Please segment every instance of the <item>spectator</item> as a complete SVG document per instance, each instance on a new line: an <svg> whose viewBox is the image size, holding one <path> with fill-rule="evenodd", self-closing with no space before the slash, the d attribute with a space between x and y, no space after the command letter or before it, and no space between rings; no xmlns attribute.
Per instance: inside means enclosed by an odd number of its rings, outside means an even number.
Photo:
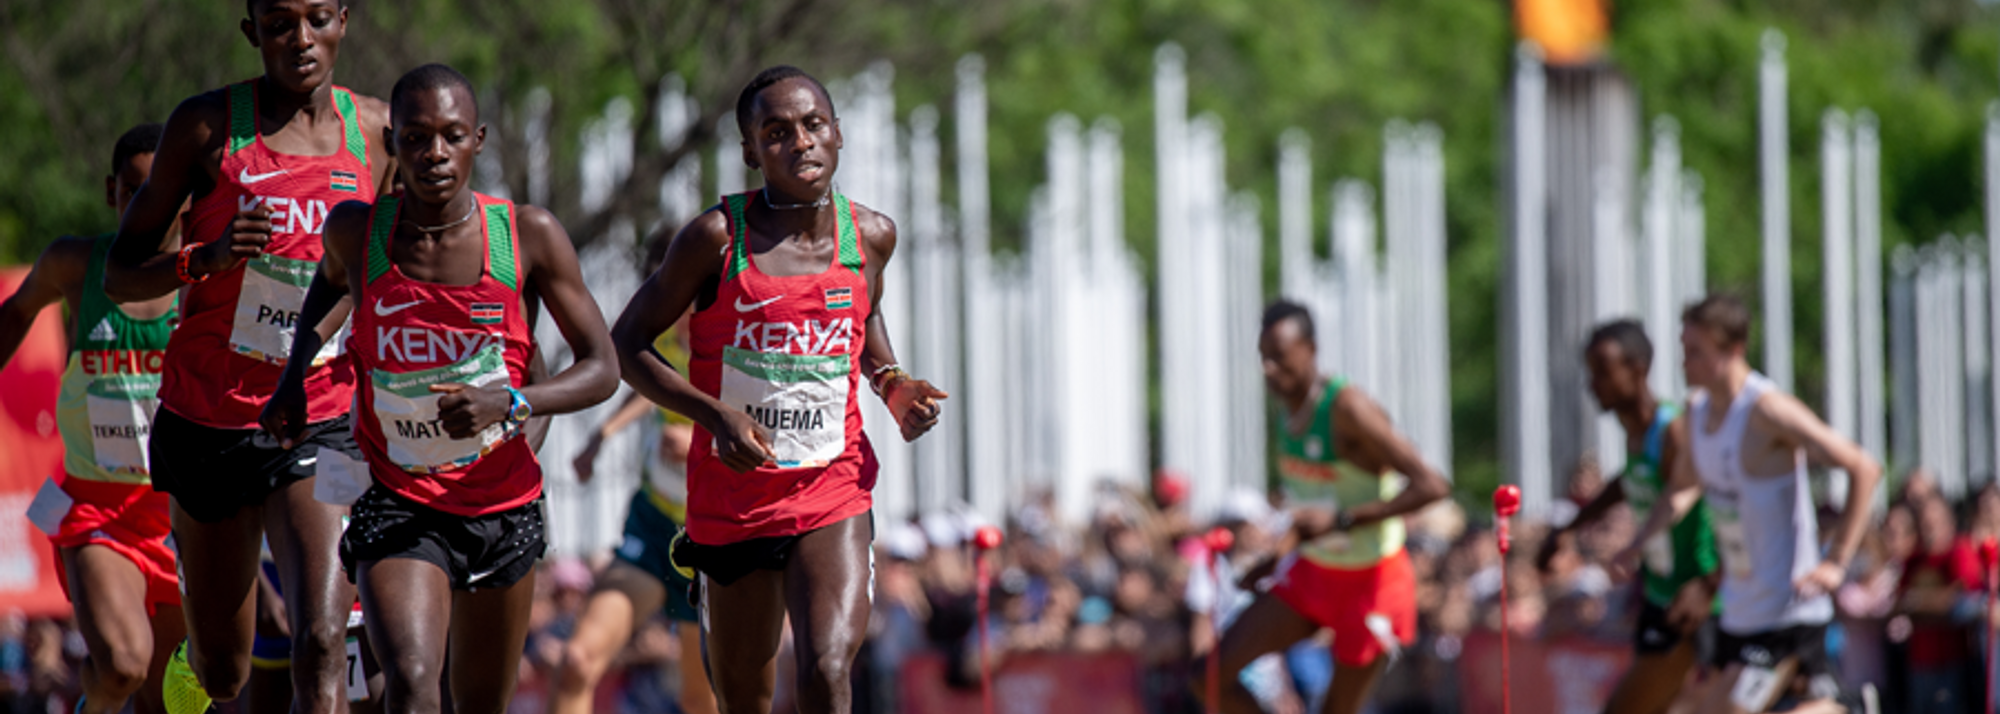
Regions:
<svg viewBox="0 0 2000 714"><path fill-rule="evenodd" d="M1941 498L1912 499L1917 517L1919 548L1906 562L1899 582L1897 611L1910 617L1908 698L1905 711L1914 714L1963 712L1970 701L1962 676L1971 654L1968 633L1963 623L1978 609L1974 595L1982 588L1977 556L1968 539L1958 535L1950 507Z"/></svg>

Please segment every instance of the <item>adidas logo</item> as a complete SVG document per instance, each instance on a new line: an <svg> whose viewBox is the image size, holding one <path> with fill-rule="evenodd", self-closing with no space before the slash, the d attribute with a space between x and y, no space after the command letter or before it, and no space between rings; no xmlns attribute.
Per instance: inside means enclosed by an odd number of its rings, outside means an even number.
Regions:
<svg viewBox="0 0 2000 714"><path fill-rule="evenodd" d="M88 339L92 341L112 341L117 339L117 334L112 326L108 317L106 317L99 322L88 335Z"/></svg>

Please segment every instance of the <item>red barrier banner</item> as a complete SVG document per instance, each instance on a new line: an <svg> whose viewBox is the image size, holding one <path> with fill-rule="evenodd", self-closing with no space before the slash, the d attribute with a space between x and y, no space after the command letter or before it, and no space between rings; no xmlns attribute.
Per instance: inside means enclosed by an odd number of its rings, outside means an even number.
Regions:
<svg viewBox="0 0 2000 714"><path fill-rule="evenodd" d="M1037 653L1017 655L1004 661L993 676L995 714L1141 714L1140 669L1136 659L1124 654ZM952 689L945 681L946 659L939 653L924 653L911 656L902 667L898 681L901 714L976 714L983 706L978 688Z"/></svg>
<svg viewBox="0 0 2000 714"><path fill-rule="evenodd" d="M67 617L71 610L56 574L53 549L45 535L28 521L27 509L48 477L60 473L63 449L56 422L55 411L60 381L67 359L61 309L53 307L43 312L0 375L0 611L18 609L31 616ZM0 269L0 299L13 294L28 274L27 268Z"/></svg>
<svg viewBox="0 0 2000 714"><path fill-rule="evenodd" d="M1608 700L1617 683L1630 664L1633 654L1630 645L1583 640L1538 641L1519 639L1511 641L1512 711L1539 714L1599 714ZM1482 632L1466 636L1457 666L1460 677L1462 711L1466 714L1498 714L1502 713L1501 644L1498 633Z"/></svg>

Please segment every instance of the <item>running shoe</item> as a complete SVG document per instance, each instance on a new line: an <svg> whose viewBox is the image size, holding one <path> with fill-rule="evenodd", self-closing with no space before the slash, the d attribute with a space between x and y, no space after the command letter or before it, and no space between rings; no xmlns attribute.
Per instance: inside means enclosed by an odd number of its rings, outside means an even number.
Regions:
<svg viewBox="0 0 2000 714"><path fill-rule="evenodd" d="M163 677L163 704L168 714L205 714L212 708L213 699L206 693L188 662L188 643L185 639L181 646L177 648L166 666Z"/></svg>

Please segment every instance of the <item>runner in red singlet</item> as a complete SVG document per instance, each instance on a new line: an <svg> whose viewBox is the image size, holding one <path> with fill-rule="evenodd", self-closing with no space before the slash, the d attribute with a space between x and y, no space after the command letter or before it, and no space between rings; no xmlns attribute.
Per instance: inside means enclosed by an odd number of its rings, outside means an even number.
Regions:
<svg viewBox="0 0 2000 714"><path fill-rule="evenodd" d="M709 671L722 712L768 712L782 627L788 612L794 625L800 710L812 712L850 712L850 663L866 635L870 596L871 489L877 468L861 427L859 386L866 375L910 441L936 424L943 392L899 369L877 305L884 289L880 270L894 252L896 237L894 222L835 193L833 183L842 141L831 100L818 82L794 67L776 67L760 73L740 94L736 110L746 164L763 172L765 189L729 197L678 233L660 270L635 294L613 330L625 379L646 398L691 418L697 424L688 467L687 530L673 557L702 574L700 596ZM652 347L653 341L692 305L690 376L683 378Z"/></svg>
<svg viewBox="0 0 2000 714"><path fill-rule="evenodd" d="M138 714L161 713L161 671L184 634L174 553L170 544L167 499L150 488L145 446L153 415L161 352L178 317L173 296L117 306L103 295L102 269L113 234L93 237L61 237L44 250L17 292L0 304L0 366L6 365L43 309L59 302L66 306L70 355L57 408L57 423L65 444L64 477L53 479L36 500L58 524L49 535L59 554L57 563L89 653L78 712L118 712L135 693ZM148 176L163 126L147 123L128 130L116 143L105 187L107 204L121 213Z"/></svg>
<svg viewBox="0 0 2000 714"><path fill-rule="evenodd" d="M387 105L333 85L332 73L348 18L338 0L250 0L241 31L262 57L263 76L192 97L180 104L167 123L153 174L124 217L108 269L106 290L116 300L151 299L185 287L182 323L167 348L151 455L155 488L172 496L174 533L180 548L189 642L168 669L168 707L178 714L198 714L210 698L235 699L249 676L260 543L267 529L296 640L293 674L298 712L334 712L345 700L345 626L354 593L339 577L334 551L343 509L315 501L312 480L323 451L353 452L344 417L350 406L352 374L341 356L317 354L309 385L315 426L304 441L287 449L256 432L259 409L277 381L309 280L322 251L320 233L331 208L344 200L372 198L391 171L391 158L377 145L387 120ZM188 245L173 252L162 239L188 197L195 201L184 226ZM334 327L346 321L345 304L326 317Z"/></svg>
<svg viewBox="0 0 2000 714"><path fill-rule="evenodd" d="M372 484L356 503L339 554L349 576L358 582L370 640L386 677L385 711L434 713L442 709L441 671L448 681L453 710L462 714L504 713L512 695L528 627L535 565L545 550L541 468L523 430L531 416L576 412L609 398L618 385L611 341L563 227L547 211L473 193L468 184L485 135L470 82L451 68L433 63L404 74L391 93L393 125L385 140L396 152L404 192L336 207L326 229L327 249L301 319L322 328L297 333L292 362L262 417L268 431L289 442L308 428L310 393L301 363L335 333L320 317L350 295L355 305L351 342L357 385L356 433ZM547 381L529 379L534 342L530 317L545 304L576 360Z"/></svg>

